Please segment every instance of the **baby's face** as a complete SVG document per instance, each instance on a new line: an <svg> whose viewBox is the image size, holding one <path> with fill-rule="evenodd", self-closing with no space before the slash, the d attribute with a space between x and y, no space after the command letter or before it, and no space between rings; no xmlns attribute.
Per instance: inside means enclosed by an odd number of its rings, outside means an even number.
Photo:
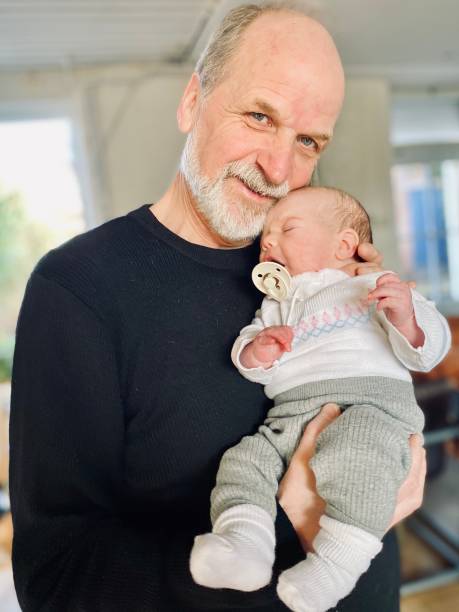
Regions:
<svg viewBox="0 0 459 612"><path fill-rule="evenodd" d="M262 235L260 261L275 261L284 265L292 276L305 272L316 271L325 268L338 268L340 263L335 257L337 232L332 223L326 223L318 213L320 203L317 200L317 192L308 196L307 191L303 189L300 193L293 192L277 203L270 211L267 216ZM321 197L328 197L321 194Z"/></svg>

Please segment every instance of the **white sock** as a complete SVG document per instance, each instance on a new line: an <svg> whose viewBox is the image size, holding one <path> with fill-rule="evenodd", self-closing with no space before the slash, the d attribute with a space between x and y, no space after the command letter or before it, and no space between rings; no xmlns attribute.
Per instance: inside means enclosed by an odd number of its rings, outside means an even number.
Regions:
<svg viewBox="0 0 459 612"><path fill-rule="evenodd" d="M324 515L320 520L321 529L313 542L314 553L308 553L306 560L283 572L279 577L277 591L280 598L294 612L324 612L336 606L338 602L352 591L358 579L368 568L372 559L379 553L382 547L380 540L371 534L357 527L345 524Z"/></svg>
<svg viewBox="0 0 459 612"><path fill-rule="evenodd" d="M244 591L252 591L261 588L271 581L272 567L274 561L275 539L274 524L269 514L256 505L245 504L231 507L220 515L214 524L212 533L196 536L190 558L190 571L196 583L212 588L229 588Z"/></svg>

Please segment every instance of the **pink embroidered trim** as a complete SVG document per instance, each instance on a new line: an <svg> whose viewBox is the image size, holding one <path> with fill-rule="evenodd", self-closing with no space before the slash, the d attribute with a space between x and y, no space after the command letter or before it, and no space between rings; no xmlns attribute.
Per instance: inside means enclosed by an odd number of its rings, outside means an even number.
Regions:
<svg viewBox="0 0 459 612"><path fill-rule="evenodd" d="M364 299L352 304L347 303L340 308L336 306L318 313L315 313L306 318L300 320L298 324L293 328L295 338L306 340L309 337L316 337L324 333L329 333L333 330L368 322L370 318L369 306Z"/></svg>

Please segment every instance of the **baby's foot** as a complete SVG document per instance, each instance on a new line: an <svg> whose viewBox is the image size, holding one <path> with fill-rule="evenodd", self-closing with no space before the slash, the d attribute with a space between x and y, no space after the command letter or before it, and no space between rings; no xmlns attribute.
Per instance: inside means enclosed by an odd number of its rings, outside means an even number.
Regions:
<svg viewBox="0 0 459 612"><path fill-rule="evenodd" d="M214 525L213 532L195 537L190 560L190 571L196 583L212 588L229 588L244 591L254 591L268 584L271 579L275 545L274 526L270 516L258 506L248 505L239 505L231 508L220 515Z"/></svg>
<svg viewBox="0 0 459 612"><path fill-rule="evenodd" d="M322 528L313 543L314 553L309 553L306 559L279 575L277 591L281 600L294 612L324 612L336 606L339 601L351 592L360 576L367 570L372 559L382 548L381 542L374 536L357 527L341 523L326 516L319 521Z"/></svg>

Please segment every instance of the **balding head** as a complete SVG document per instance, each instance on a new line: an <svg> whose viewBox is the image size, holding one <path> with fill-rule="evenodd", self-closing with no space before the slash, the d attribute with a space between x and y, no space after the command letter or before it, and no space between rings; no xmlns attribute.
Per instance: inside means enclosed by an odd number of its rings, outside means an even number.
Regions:
<svg viewBox="0 0 459 612"><path fill-rule="evenodd" d="M206 95L234 69L246 58L248 53L259 53L265 55L267 60L273 51L275 55L281 47L301 60L314 58L318 69L330 73L337 94L344 92L344 75L338 52L330 35L318 21L312 18L309 11L296 3L280 2L270 2L263 5L249 4L235 8L228 13L210 39L196 65L196 71L200 78L202 90Z"/></svg>

